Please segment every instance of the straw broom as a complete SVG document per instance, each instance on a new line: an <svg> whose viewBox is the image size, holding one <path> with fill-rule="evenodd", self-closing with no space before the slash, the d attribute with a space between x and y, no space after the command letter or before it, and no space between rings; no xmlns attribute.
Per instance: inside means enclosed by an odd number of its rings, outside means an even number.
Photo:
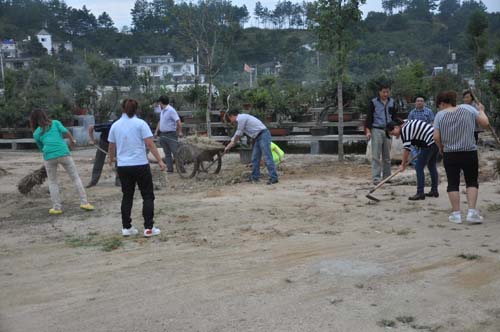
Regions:
<svg viewBox="0 0 500 332"><path fill-rule="evenodd" d="M17 187L20 193L24 195L26 195L35 187L39 185L44 184L43 183L47 177L45 166L41 166L40 168L32 172L21 179L18 183Z"/></svg>

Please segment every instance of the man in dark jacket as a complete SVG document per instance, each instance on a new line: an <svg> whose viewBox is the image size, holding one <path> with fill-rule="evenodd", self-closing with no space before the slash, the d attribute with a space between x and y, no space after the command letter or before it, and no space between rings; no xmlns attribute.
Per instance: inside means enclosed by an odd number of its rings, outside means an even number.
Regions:
<svg viewBox="0 0 500 332"><path fill-rule="evenodd" d="M391 175L391 161L390 157L391 141L386 132L386 125L397 118L397 104L394 99L390 97L390 88L386 83L379 87L378 97L372 99L369 104L365 127L365 133L368 140L371 140L372 162L372 180L376 186L382 179Z"/></svg>

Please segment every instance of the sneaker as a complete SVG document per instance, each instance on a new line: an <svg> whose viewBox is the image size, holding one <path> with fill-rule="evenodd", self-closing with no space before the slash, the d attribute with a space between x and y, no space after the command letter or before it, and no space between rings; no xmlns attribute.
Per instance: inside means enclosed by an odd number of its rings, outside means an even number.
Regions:
<svg viewBox="0 0 500 332"><path fill-rule="evenodd" d="M417 194L408 198L408 199L413 201L418 200L425 200L426 195L423 193L417 193Z"/></svg>
<svg viewBox="0 0 500 332"><path fill-rule="evenodd" d="M373 185L375 185L375 186L379 184L381 181L377 179L373 180Z"/></svg>
<svg viewBox="0 0 500 332"><path fill-rule="evenodd" d="M255 184L260 182L259 179L255 179L250 177L251 178L248 178L247 182L252 183L254 183Z"/></svg>
<svg viewBox="0 0 500 332"><path fill-rule="evenodd" d="M150 229L145 229L144 232L144 237L151 237L157 235L159 235L161 233L160 229L154 227Z"/></svg>
<svg viewBox="0 0 500 332"><path fill-rule="evenodd" d="M279 182L278 179L270 179L267 181L267 185L270 185L275 184Z"/></svg>
<svg viewBox="0 0 500 332"><path fill-rule="evenodd" d="M127 229L123 228L122 231L122 235L126 237L128 236L137 235L139 231L136 228L132 226L131 227Z"/></svg>
<svg viewBox="0 0 500 332"><path fill-rule="evenodd" d="M94 206L88 203L86 204L82 204L81 203L80 208L84 210L90 211L94 210Z"/></svg>
<svg viewBox="0 0 500 332"><path fill-rule="evenodd" d="M87 184L85 188L90 188L97 185L95 184L97 183L90 183L88 184Z"/></svg>
<svg viewBox="0 0 500 332"><path fill-rule="evenodd" d="M451 214L448 218L449 221L456 224L460 224L462 223L461 216L460 214L456 215L458 214Z"/></svg>
<svg viewBox="0 0 500 332"><path fill-rule="evenodd" d="M439 197L439 193L436 191L432 191L432 190L424 195L427 197L437 197L435 198Z"/></svg>
<svg viewBox="0 0 500 332"><path fill-rule="evenodd" d="M57 215L62 214L62 210L60 209L56 209L52 208L50 209L49 210L49 214L52 215Z"/></svg>
<svg viewBox="0 0 500 332"><path fill-rule="evenodd" d="M466 219L467 222L476 224L480 224L482 223L484 218L480 215L478 211L476 209L476 211L468 213Z"/></svg>

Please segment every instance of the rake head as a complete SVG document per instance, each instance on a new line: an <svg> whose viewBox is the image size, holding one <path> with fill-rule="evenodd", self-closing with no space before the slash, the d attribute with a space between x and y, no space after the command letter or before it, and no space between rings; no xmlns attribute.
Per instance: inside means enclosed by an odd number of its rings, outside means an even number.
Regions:
<svg viewBox="0 0 500 332"><path fill-rule="evenodd" d="M367 198L371 200L376 202L380 202L381 201L377 198L371 195L371 193L370 193L366 195L366 199Z"/></svg>

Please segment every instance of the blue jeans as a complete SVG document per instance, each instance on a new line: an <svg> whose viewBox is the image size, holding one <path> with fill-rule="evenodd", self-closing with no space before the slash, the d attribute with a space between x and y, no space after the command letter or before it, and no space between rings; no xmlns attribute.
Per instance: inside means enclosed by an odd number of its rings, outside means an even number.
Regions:
<svg viewBox="0 0 500 332"><path fill-rule="evenodd" d="M420 152L416 161L416 167L415 165L417 180L417 194L421 194L424 193L425 179L424 169L426 165L429 170L431 178L431 191L437 191L438 181L438 174L436 165L437 161L438 148L435 143L430 147L420 149Z"/></svg>
<svg viewBox="0 0 500 332"><path fill-rule="evenodd" d="M271 181L278 180L278 177L270 146L271 144L271 137L270 133L268 129L264 129L257 139L254 141L252 153L252 173L251 178L257 181L260 177L260 161L262 157L264 157L265 163L270 176Z"/></svg>
<svg viewBox="0 0 500 332"><path fill-rule="evenodd" d="M177 134L174 130L174 132L166 132L160 134L160 145L162 146L165 156L164 160L167 167L167 172L173 172L173 160L174 160L178 145L177 138Z"/></svg>

